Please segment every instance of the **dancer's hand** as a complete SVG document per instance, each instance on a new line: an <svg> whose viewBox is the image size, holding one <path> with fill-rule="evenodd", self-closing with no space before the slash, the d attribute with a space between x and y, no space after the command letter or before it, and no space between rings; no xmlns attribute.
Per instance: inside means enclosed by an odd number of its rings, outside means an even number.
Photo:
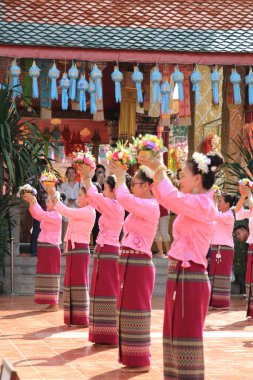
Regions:
<svg viewBox="0 0 253 380"><path fill-rule="evenodd" d="M245 186L239 185L239 191L242 197L247 198L245 197L250 197L251 195L251 189L247 186Z"/></svg>
<svg viewBox="0 0 253 380"><path fill-rule="evenodd" d="M56 190L55 186L45 185L43 185L44 188L48 195L52 196L56 194Z"/></svg>
<svg viewBox="0 0 253 380"><path fill-rule="evenodd" d="M30 193L25 193L22 195L22 199L30 204L36 203L36 199L35 196Z"/></svg>
<svg viewBox="0 0 253 380"><path fill-rule="evenodd" d="M84 179L88 178L92 178L93 177L95 173L95 169L92 169L91 171L91 167L89 165L83 164L82 165L78 165L78 167L77 171L80 176Z"/></svg>
<svg viewBox="0 0 253 380"><path fill-rule="evenodd" d="M139 164L144 165L148 167L152 170L154 171L160 166L163 164L160 160L160 159L153 157L154 158L139 157L137 155L137 160Z"/></svg>

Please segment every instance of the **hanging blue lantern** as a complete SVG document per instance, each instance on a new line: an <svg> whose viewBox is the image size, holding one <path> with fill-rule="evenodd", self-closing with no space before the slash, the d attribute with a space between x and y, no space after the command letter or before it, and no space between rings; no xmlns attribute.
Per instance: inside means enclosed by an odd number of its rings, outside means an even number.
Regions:
<svg viewBox="0 0 253 380"><path fill-rule="evenodd" d="M57 100L58 98L57 86L56 81L59 77L60 76L60 72L57 68L55 62L52 67L49 71L49 77L51 80L51 99L53 100Z"/></svg>
<svg viewBox="0 0 253 380"><path fill-rule="evenodd" d="M213 103L215 104L219 104L219 89L220 75L218 71L217 67L215 67L210 76L210 79L212 83L212 95Z"/></svg>
<svg viewBox="0 0 253 380"><path fill-rule="evenodd" d="M191 75L191 82L193 85L193 90L195 93L195 101L197 105L200 101L200 91L199 84L202 79L201 73L199 71L195 66L193 73Z"/></svg>
<svg viewBox="0 0 253 380"><path fill-rule="evenodd" d="M62 110L67 110L68 108L68 91L70 87L70 81L66 72L63 75L62 79L60 81L60 86L62 89Z"/></svg>
<svg viewBox="0 0 253 380"><path fill-rule="evenodd" d="M246 85L248 85L248 99L249 105L252 105L253 103L253 74L251 66L249 72L249 73L245 78Z"/></svg>
<svg viewBox="0 0 253 380"><path fill-rule="evenodd" d="M132 79L135 83L137 92L137 99L138 103L142 103L143 101L142 89L141 84L143 80L143 75L139 70L138 66L136 66L135 68L134 66L134 71L132 75Z"/></svg>
<svg viewBox="0 0 253 380"><path fill-rule="evenodd" d="M115 82L115 99L117 103L120 103L121 101L121 81L123 80L123 76L122 72L119 71L119 67L117 66L114 67L114 71L111 75L112 80Z"/></svg>
<svg viewBox="0 0 253 380"><path fill-rule="evenodd" d="M102 80L101 82L102 75L102 71L98 68L96 64L95 64L90 74L95 84L96 89L96 93L97 99L101 100L102 98Z"/></svg>
<svg viewBox="0 0 253 380"><path fill-rule="evenodd" d="M184 100L184 92L183 87L184 75L179 69L177 65L174 69L174 74L173 72L172 76L174 83L178 85L179 96L179 100L182 101Z"/></svg>
<svg viewBox="0 0 253 380"><path fill-rule="evenodd" d="M19 75L21 74L21 70L19 66L17 64L15 59L14 59L11 66L10 70L11 80L11 87L13 90L13 99L17 98L15 97L20 97L22 93L22 88L19 81Z"/></svg>
<svg viewBox="0 0 253 380"><path fill-rule="evenodd" d="M234 102L235 104L239 104L241 103L241 99L240 86L241 78L240 74L236 71L236 68L235 68L231 70L233 71L232 72L230 76L230 81L233 85L233 90Z"/></svg>
<svg viewBox="0 0 253 380"><path fill-rule="evenodd" d="M40 70L38 66L37 66L35 61L33 61L33 63L29 70L29 75L32 79L32 98L36 98L36 100L39 96L38 85L38 78L40 75Z"/></svg>
<svg viewBox="0 0 253 380"><path fill-rule="evenodd" d="M74 101L76 97L76 81L78 77L78 70L75 63L73 61L71 67L68 71L68 76L70 80L70 83L69 96L72 101Z"/></svg>
<svg viewBox="0 0 253 380"><path fill-rule="evenodd" d="M153 83L153 103L156 103L157 101L161 102L162 100L161 95L161 91L160 84L162 80L162 75L159 71L159 68L156 66L152 72L150 78Z"/></svg>
<svg viewBox="0 0 253 380"><path fill-rule="evenodd" d="M166 81L162 83L161 87L162 101L162 108L161 110L163 114L165 114L169 113L169 97L171 89L170 90L170 85L167 80Z"/></svg>
<svg viewBox="0 0 253 380"><path fill-rule="evenodd" d="M95 114L97 112L96 99L96 88L95 84L92 79L91 79L89 83L88 92L89 90L90 98L90 110L91 114Z"/></svg>
<svg viewBox="0 0 253 380"><path fill-rule="evenodd" d="M89 87L87 80L85 79L85 75L83 74L77 84L77 87L79 91L79 101L80 111L86 111L86 92L88 89L88 85Z"/></svg>

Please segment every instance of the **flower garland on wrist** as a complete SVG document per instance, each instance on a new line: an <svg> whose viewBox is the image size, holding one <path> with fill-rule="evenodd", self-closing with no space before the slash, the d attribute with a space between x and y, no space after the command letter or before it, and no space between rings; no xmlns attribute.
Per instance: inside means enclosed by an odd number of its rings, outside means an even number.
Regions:
<svg viewBox="0 0 253 380"><path fill-rule="evenodd" d="M29 184L26 184L18 188L18 194L16 195L20 196L24 195L26 193L30 193L34 196L37 196L37 190L34 188Z"/></svg>

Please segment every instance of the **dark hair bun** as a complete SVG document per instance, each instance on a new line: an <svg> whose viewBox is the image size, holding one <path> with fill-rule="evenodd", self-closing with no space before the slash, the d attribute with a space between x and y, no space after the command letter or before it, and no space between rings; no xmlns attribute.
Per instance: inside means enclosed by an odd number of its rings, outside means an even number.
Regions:
<svg viewBox="0 0 253 380"><path fill-rule="evenodd" d="M237 202L239 201L239 197L235 194L227 193L222 193L222 196L225 202L228 203L229 203L230 207L236 206Z"/></svg>
<svg viewBox="0 0 253 380"><path fill-rule="evenodd" d="M110 175L110 176L107 177L105 181L105 183L107 183L112 191L115 187L116 183L116 181L115 176Z"/></svg>
<svg viewBox="0 0 253 380"><path fill-rule="evenodd" d="M60 192L60 198L62 202L63 200L63 203L66 199L66 195L63 191L61 194Z"/></svg>
<svg viewBox="0 0 253 380"><path fill-rule="evenodd" d="M211 171L216 172L218 168L224 164L224 160L222 156L217 154L207 154L207 156L211 161L209 167Z"/></svg>

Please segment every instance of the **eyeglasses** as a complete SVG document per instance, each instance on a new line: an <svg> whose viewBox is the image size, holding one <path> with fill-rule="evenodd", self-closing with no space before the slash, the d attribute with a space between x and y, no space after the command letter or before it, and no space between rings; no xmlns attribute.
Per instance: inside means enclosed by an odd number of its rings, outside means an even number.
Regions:
<svg viewBox="0 0 253 380"><path fill-rule="evenodd" d="M97 171L96 174L104 174L104 171Z"/></svg>
<svg viewBox="0 0 253 380"><path fill-rule="evenodd" d="M140 184L144 184L144 182L131 182L130 186L133 187L135 185Z"/></svg>

